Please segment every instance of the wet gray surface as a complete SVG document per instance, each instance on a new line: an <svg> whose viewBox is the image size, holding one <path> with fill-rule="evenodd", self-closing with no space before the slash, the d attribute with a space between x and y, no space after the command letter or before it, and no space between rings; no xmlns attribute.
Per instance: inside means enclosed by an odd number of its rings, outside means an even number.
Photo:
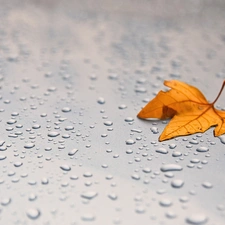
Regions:
<svg viewBox="0 0 225 225"><path fill-rule="evenodd" d="M213 101L219 90L225 77L225 18L223 1L172 1L169 5L164 1L96 1L67 2L45 1L1 1L0 16L0 127L0 224L95 224L99 225L120 224L129 225L144 224L200 224L221 225L225 224L225 145L225 137L214 138L212 128L203 134L196 134L158 143L158 138L165 125L165 121L143 121L136 118L136 114L159 90L163 89L163 79L178 79L196 86L205 94L209 101ZM225 92L216 104L218 108L224 108Z"/></svg>

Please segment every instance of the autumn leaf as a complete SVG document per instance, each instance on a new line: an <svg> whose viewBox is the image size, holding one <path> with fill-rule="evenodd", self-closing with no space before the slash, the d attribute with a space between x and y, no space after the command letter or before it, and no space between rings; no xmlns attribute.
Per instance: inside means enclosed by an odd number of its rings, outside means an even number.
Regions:
<svg viewBox="0 0 225 225"><path fill-rule="evenodd" d="M163 141L179 136L188 135L200 132L201 133L205 132L208 129L213 126L216 126L214 130L214 135L219 136L225 133L225 111L219 110L214 107L215 102L216 102L221 94L223 89L225 85L225 80L218 95L215 100L211 103L208 102L204 96L196 87L192 86L180 81L176 80L172 80L170 81L164 81L164 85L172 89L165 92L164 91L160 91L153 100L152 100L139 112L137 116L142 119L152 118L165 119L172 118L160 136L158 141Z"/></svg>

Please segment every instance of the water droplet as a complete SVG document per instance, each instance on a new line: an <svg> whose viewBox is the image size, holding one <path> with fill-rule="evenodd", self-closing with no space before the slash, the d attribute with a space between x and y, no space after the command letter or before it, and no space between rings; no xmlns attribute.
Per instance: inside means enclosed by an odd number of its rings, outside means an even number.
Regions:
<svg viewBox="0 0 225 225"><path fill-rule="evenodd" d="M144 206L142 206L140 205L136 207L135 211L136 213L141 214L145 213L145 209Z"/></svg>
<svg viewBox="0 0 225 225"><path fill-rule="evenodd" d="M85 198L90 200L94 198L98 195L98 193L94 191L86 191L88 192L83 192L81 195L81 197Z"/></svg>
<svg viewBox="0 0 225 225"><path fill-rule="evenodd" d="M23 163L18 161L19 162L15 162L14 165L15 167L19 167L23 165Z"/></svg>
<svg viewBox="0 0 225 225"><path fill-rule="evenodd" d="M171 186L175 188L180 188L184 185L184 181L180 179L174 179L173 181L172 179Z"/></svg>
<svg viewBox="0 0 225 225"><path fill-rule="evenodd" d="M88 171L84 173L83 176L87 178L90 177L92 177L94 175L90 172Z"/></svg>
<svg viewBox="0 0 225 225"><path fill-rule="evenodd" d="M3 198L1 201L1 205L4 206L6 206L10 204L11 202L11 198Z"/></svg>
<svg viewBox="0 0 225 225"><path fill-rule="evenodd" d="M222 135L218 137L223 145L224 143L225 145L225 135Z"/></svg>
<svg viewBox="0 0 225 225"><path fill-rule="evenodd" d="M126 119L125 117L125 122L133 122L135 120L131 117L127 117Z"/></svg>
<svg viewBox="0 0 225 225"><path fill-rule="evenodd" d="M2 155L0 155L0 160L3 160L7 158L6 156Z"/></svg>
<svg viewBox="0 0 225 225"><path fill-rule="evenodd" d="M153 134L158 134L159 132L157 127L151 127L150 129Z"/></svg>
<svg viewBox="0 0 225 225"><path fill-rule="evenodd" d="M68 131L74 130L74 127L72 126L67 126L66 125L65 130Z"/></svg>
<svg viewBox="0 0 225 225"><path fill-rule="evenodd" d="M67 107L63 107L65 108L62 108L62 112L67 113L71 111L71 108Z"/></svg>
<svg viewBox="0 0 225 225"><path fill-rule="evenodd" d="M213 186L210 182L206 181L207 182L203 182L202 185L204 187L208 189L212 188Z"/></svg>
<svg viewBox="0 0 225 225"><path fill-rule="evenodd" d="M39 124L35 124L31 127L34 129L39 129L41 126Z"/></svg>
<svg viewBox="0 0 225 225"><path fill-rule="evenodd" d="M131 175L132 179L136 180L140 180L140 178L139 174L135 174L137 173Z"/></svg>
<svg viewBox="0 0 225 225"><path fill-rule="evenodd" d="M173 158L174 157L178 157L182 156L182 153L178 151L176 151L172 153Z"/></svg>
<svg viewBox="0 0 225 225"><path fill-rule="evenodd" d="M145 87L137 87L136 89L135 87L135 92L140 93L146 93L147 91Z"/></svg>
<svg viewBox="0 0 225 225"><path fill-rule="evenodd" d="M177 145L175 144L169 144L169 148L171 149L175 149Z"/></svg>
<svg viewBox="0 0 225 225"><path fill-rule="evenodd" d="M126 151L127 154L132 154L133 152L133 150L129 149L127 150Z"/></svg>
<svg viewBox="0 0 225 225"><path fill-rule="evenodd" d="M15 119L11 119L7 121L7 124L11 125L17 122Z"/></svg>
<svg viewBox="0 0 225 225"><path fill-rule="evenodd" d="M165 154L169 153L167 152L169 151L164 148L159 148L155 150L157 153Z"/></svg>
<svg viewBox="0 0 225 225"><path fill-rule="evenodd" d="M167 218L172 219L176 218L178 216L174 213L176 212L171 211L167 211L169 212L165 212L167 213L165 214Z"/></svg>
<svg viewBox="0 0 225 225"><path fill-rule="evenodd" d="M71 151L67 154L70 156L71 156L75 155L78 151L78 149L74 149L70 150Z"/></svg>
<svg viewBox="0 0 225 225"><path fill-rule="evenodd" d="M121 104L121 106L120 104L118 108L122 110L122 109L126 109L127 107L125 104Z"/></svg>
<svg viewBox="0 0 225 225"><path fill-rule="evenodd" d="M0 143L0 147L4 145L5 141L1 140Z"/></svg>
<svg viewBox="0 0 225 225"><path fill-rule="evenodd" d="M208 220L208 218L203 214L192 214L194 215L190 215L186 220L187 223L195 225L200 225L205 224Z"/></svg>
<svg viewBox="0 0 225 225"><path fill-rule="evenodd" d="M34 208L29 208L31 209L28 209L26 213L28 217L28 218L33 219L33 220L38 219L41 214L41 213L38 209Z"/></svg>
<svg viewBox="0 0 225 225"><path fill-rule="evenodd" d="M145 167L145 169L144 167L142 171L146 173L150 173L151 171L152 170L148 167Z"/></svg>
<svg viewBox="0 0 225 225"><path fill-rule="evenodd" d="M109 193L108 196L111 200L117 200L118 196L114 193Z"/></svg>
<svg viewBox="0 0 225 225"><path fill-rule="evenodd" d="M43 185L47 185L49 182L48 178L44 177L45 178L42 178L41 182Z"/></svg>
<svg viewBox="0 0 225 225"><path fill-rule="evenodd" d="M106 121L105 120L104 125L108 126L112 126L113 124L113 122L111 121Z"/></svg>
<svg viewBox="0 0 225 225"><path fill-rule="evenodd" d="M191 159L190 162L193 163L199 163L201 161L199 159L195 158L193 159Z"/></svg>
<svg viewBox="0 0 225 225"><path fill-rule="evenodd" d="M29 149L34 147L36 145L33 143L26 143L24 146L24 148Z"/></svg>
<svg viewBox="0 0 225 225"><path fill-rule="evenodd" d="M33 201L37 199L37 196L35 194L31 193L28 198L30 201Z"/></svg>
<svg viewBox="0 0 225 225"><path fill-rule="evenodd" d="M183 169L180 165L176 164L165 164L167 165L163 165L161 168L162 173L163 172L172 171L181 171Z"/></svg>
<svg viewBox="0 0 225 225"><path fill-rule="evenodd" d="M95 215L90 213L86 214L85 214L81 216L81 219L84 221L94 221L95 219Z"/></svg>
<svg viewBox="0 0 225 225"><path fill-rule="evenodd" d="M195 150L198 152L206 152L210 150L206 147L202 146L203 147L199 147Z"/></svg>
<svg viewBox="0 0 225 225"><path fill-rule="evenodd" d="M131 145L135 144L135 141L133 139L130 139L126 140L126 142L127 145Z"/></svg>
<svg viewBox="0 0 225 225"><path fill-rule="evenodd" d="M172 204L171 200L170 200L166 198L165 198L161 200L160 200L159 204L164 207L168 207L172 205Z"/></svg>
<svg viewBox="0 0 225 225"><path fill-rule="evenodd" d="M65 171L70 171L71 169L71 167L69 165L65 164L59 167L61 168L61 169Z"/></svg>
<svg viewBox="0 0 225 225"><path fill-rule="evenodd" d="M49 137L56 137L60 134L58 132L54 131L50 132L48 134Z"/></svg>
<svg viewBox="0 0 225 225"><path fill-rule="evenodd" d="M105 104L105 99L103 97L99 97L97 101L99 104Z"/></svg>

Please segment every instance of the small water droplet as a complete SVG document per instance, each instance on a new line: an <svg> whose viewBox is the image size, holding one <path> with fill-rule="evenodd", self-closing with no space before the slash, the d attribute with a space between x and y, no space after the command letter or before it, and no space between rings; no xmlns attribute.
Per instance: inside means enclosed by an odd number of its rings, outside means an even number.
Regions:
<svg viewBox="0 0 225 225"><path fill-rule="evenodd" d="M81 194L81 198L82 197L90 200L91 199L95 198L98 194L97 192L93 191L86 191L88 192L84 192Z"/></svg>
<svg viewBox="0 0 225 225"><path fill-rule="evenodd" d="M127 107L125 104L121 104L121 106L120 104L118 108L122 110L122 109L126 109Z"/></svg>
<svg viewBox="0 0 225 225"><path fill-rule="evenodd" d="M111 200L117 200L118 196L114 193L109 193L108 196Z"/></svg>
<svg viewBox="0 0 225 225"><path fill-rule="evenodd" d="M105 104L105 99L103 97L99 97L97 101L99 104Z"/></svg>
<svg viewBox="0 0 225 225"><path fill-rule="evenodd" d="M184 185L184 181L180 179L174 179L173 181L172 179L171 186L175 188L180 188Z"/></svg>
<svg viewBox="0 0 225 225"><path fill-rule="evenodd" d="M58 132L54 131L50 132L48 134L49 137L56 137L60 134Z"/></svg>
<svg viewBox="0 0 225 225"><path fill-rule="evenodd" d="M19 167L23 165L23 163L18 161L19 162L15 162L14 165L15 167Z"/></svg>
<svg viewBox="0 0 225 225"><path fill-rule="evenodd" d="M71 151L67 154L70 156L71 156L75 155L78 151L78 149L74 149L70 150Z"/></svg>
<svg viewBox="0 0 225 225"><path fill-rule="evenodd" d="M213 186L210 182L206 181L202 183L202 186L208 189L212 188Z"/></svg>
<svg viewBox="0 0 225 225"><path fill-rule="evenodd" d="M182 153L178 151L176 151L172 153L173 158L174 157L178 157L182 156Z"/></svg>
<svg viewBox="0 0 225 225"><path fill-rule="evenodd" d="M151 171L152 170L148 167L145 167L145 169L144 167L142 171L146 173L150 173Z"/></svg>
<svg viewBox="0 0 225 225"><path fill-rule="evenodd" d="M113 122L111 121L106 121L105 120L104 125L108 126L112 126L113 124Z"/></svg>
<svg viewBox="0 0 225 225"><path fill-rule="evenodd" d="M131 175L132 179L136 180L140 180L140 178L139 174L135 174L137 173Z"/></svg>
<svg viewBox="0 0 225 225"><path fill-rule="evenodd" d="M4 206L6 206L10 204L11 202L11 198L3 198L1 201L1 205Z"/></svg>
<svg viewBox="0 0 225 225"><path fill-rule="evenodd" d="M133 122L134 120L135 119L131 117L127 117L126 119L125 117L125 122Z"/></svg>
<svg viewBox="0 0 225 225"><path fill-rule="evenodd" d="M65 164L59 167L61 168L61 169L65 171L70 171L71 169L71 167L69 165Z"/></svg>
<svg viewBox="0 0 225 225"><path fill-rule="evenodd" d="M26 213L28 217L29 218L34 220L39 218L41 214L41 213L38 209L34 208L29 208L31 209L28 209Z"/></svg>
<svg viewBox="0 0 225 225"><path fill-rule="evenodd" d="M135 141L133 139L130 139L126 140L126 142L127 145L131 145L135 144Z"/></svg>
<svg viewBox="0 0 225 225"><path fill-rule="evenodd" d="M172 205L172 201L166 198L163 198L165 199L160 200L159 204L164 207L168 207Z"/></svg>
<svg viewBox="0 0 225 225"><path fill-rule="evenodd" d="M82 214L81 219L84 221L94 221L95 219L95 215L90 213L87 213L83 215Z"/></svg>
<svg viewBox="0 0 225 225"><path fill-rule="evenodd" d="M71 111L71 108L67 107L63 107L65 108L62 108L62 112L67 113Z"/></svg>
<svg viewBox="0 0 225 225"><path fill-rule="evenodd" d="M155 150L157 153L166 154L168 153L168 150L164 148L159 148Z"/></svg>
<svg viewBox="0 0 225 225"><path fill-rule="evenodd" d="M144 206L142 206L140 205L136 207L135 211L136 213L141 214L145 213L145 209Z"/></svg>

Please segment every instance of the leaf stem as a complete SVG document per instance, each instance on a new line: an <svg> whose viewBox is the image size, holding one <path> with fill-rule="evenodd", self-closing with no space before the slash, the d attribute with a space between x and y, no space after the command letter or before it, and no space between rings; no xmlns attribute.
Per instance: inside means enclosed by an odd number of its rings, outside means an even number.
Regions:
<svg viewBox="0 0 225 225"><path fill-rule="evenodd" d="M216 100L217 101L221 94L224 88L225 84L225 80L224 80L219 93L218 94L215 100L211 103L212 105L215 104Z"/></svg>

